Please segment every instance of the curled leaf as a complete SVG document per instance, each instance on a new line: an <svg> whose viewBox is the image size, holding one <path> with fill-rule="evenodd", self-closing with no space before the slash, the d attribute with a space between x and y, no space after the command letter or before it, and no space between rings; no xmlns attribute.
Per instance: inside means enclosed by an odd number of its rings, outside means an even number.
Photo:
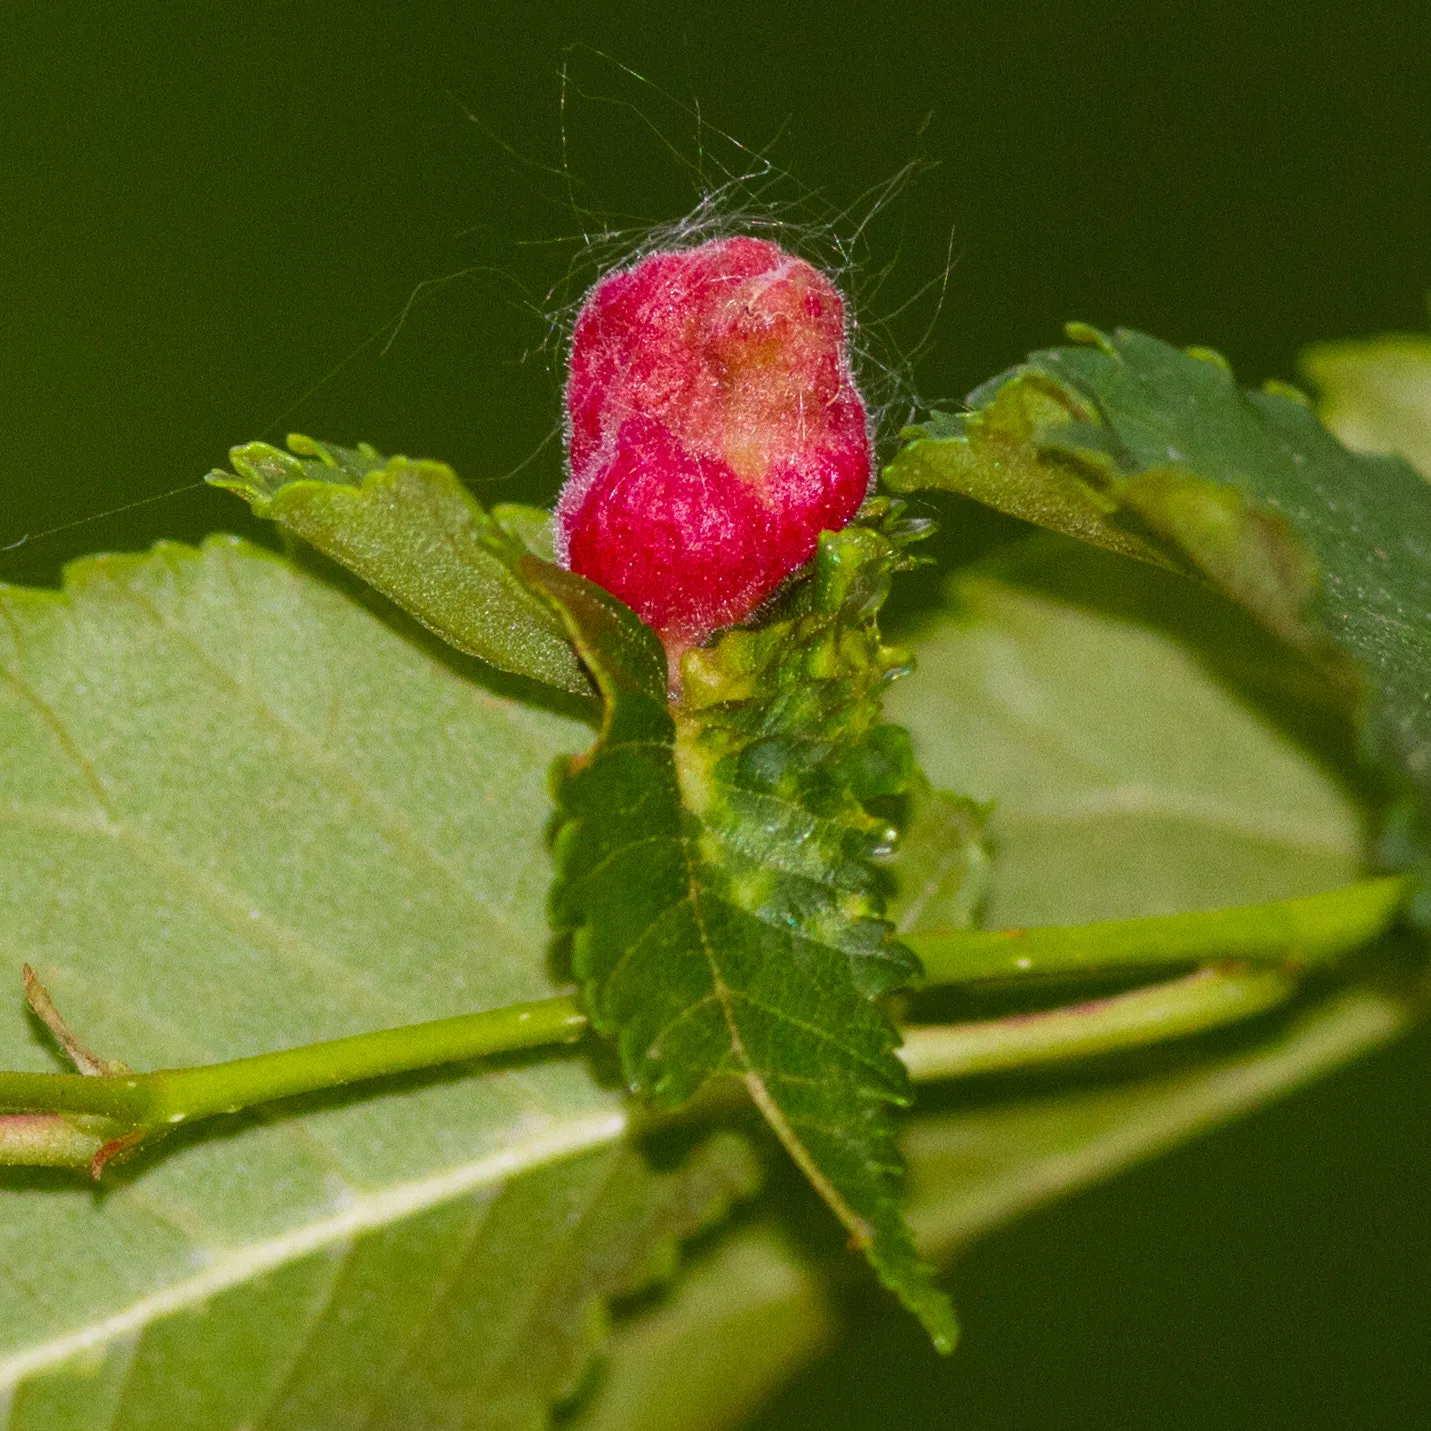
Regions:
<svg viewBox="0 0 1431 1431"><path fill-rule="evenodd" d="M570 694L590 695L591 688L551 608L525 587L513 568L528 551L525 537L541 545L544 536L530 509L507 508L488 514L445 464L397 457L385 459L368 445L349 450L295 435L288 440L295 456L259 442L231 450L235 473L213 472L207 481L246 498L257 516L270 518L362 578L455 648L504 670Z"/></svg>
<svg viewBox="0 0 1431 1431"><path fill-rule="evenodd" d="M1068 330L1077 345L1042 351L970 395L971 415L910 432L911 441L885 474L896 490L935 486L968 493L1055 530L1195 572L1251 612L1267 630L1310 657L1357 711L1365 751L1401 797L1383 849L1389 862L1431 872L1431 704L1424 698L1431 666L1431 488L1402 458L1351 453L1323 428L1306 400L1285 386L1254 392L1239 388L1223 359L1204 350L1183 351L1129 329L1109 336L1076 324ZM1087 493L1086 509L1100 508L1095 531L1076 517L1064 493ZM1000 486L988 474L1012 465L1017 475ZM1417 913L1431 920L1431 896L1422 895Z"/></svg>

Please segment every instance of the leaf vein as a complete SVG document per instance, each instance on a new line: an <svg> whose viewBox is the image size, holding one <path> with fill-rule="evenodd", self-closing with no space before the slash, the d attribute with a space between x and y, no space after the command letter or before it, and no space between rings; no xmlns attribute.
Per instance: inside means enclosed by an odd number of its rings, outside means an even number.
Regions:
<svg viewBox="0 0 1431 1431"><path fill-rule="evenodd" d="M525 931L518 930L510 911L501 908L432 848L387 796L355 777L346 765L302 727L286 719L220 663L183 626L173 620L140 591L125 587L125 594L150 614L155 623L190 649L221 685L233 692L245 706L266 721L305 756L333 777L334 783L348 790L358 803L376 815L398 845L416 855L440 873L496 923L525 940Z"/></svg>

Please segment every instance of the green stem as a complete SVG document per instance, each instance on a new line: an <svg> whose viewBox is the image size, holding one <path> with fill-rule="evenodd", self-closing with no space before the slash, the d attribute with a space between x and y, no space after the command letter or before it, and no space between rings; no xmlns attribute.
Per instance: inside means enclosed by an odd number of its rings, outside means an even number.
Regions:
<svg viewBox="0 0 1431 1431"><path fill-rule="evenodd" d="M916 1082L1006 1071L1133 1048L1206 1031L1266 1011L1287 1000L1296 988L1296 978L1286 970L1223 966L1200 969L1182 977L1115 996L1030 1015L943 1026L917 1026L907 1029L900 1055Z"/></svg>
<svg viewBox="0 0 1431 1431"><path fill-rule="evenodd" d="M1197 1032L1262 1011L1289 997L1301 969L1368 943L1394 920L1408 893L1405 879L1383 877L1303 899L1208 912L1061 928L907 936L934 983L1175 964L1216 957L1221 965L1119 996L1034 1015L953 1026L909 1029L902 1054L915 1080L953 1077L1111 1051ZM97 1175L108 1159L144 1136L177 1124L273 1100L442 1064L577 1040L589 1025L575 998L564 996L209 1065L144 1073L51 1074L0 1072L0 1163L90 1164ZM1277 961L1276 968L1248 969L1249 961ZM70 1037L56 1014L51 1024Z"/></svg>
<svg viewBox="0 0 1431 1431"><path fill-rule="evenodd" d="M156 1128L297 1094L326 1089L361 1080L478 1057L573 1041L581 1036L588 1023L573 997L559 997L310 1045L294 1049L198 1067L100 1076L0 1072L0 1110L100 1115L131 1128Z"/></svg>
<svg viewBox="0 0 1431 1431"><path fill-rule="evenodd" d="M1043 926L995 931L922 932L901 937L920 958L930 985L1045 975L1076 975L1128 968L1148 968L1213 959L1307 966L1328 961L1365 945L1391 926L1409 895L1409 880L1400 876L1368 879L1331 891L1275 902L1172 915L1065 926Z"/></svg>

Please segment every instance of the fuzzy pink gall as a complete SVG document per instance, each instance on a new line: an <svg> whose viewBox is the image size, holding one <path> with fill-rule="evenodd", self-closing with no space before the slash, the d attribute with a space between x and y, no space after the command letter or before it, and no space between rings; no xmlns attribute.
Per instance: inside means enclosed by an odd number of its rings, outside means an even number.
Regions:
<svg viewBox="0 0 1431 1431"><path fill-rule="evenodd" d="M661 636L672 662L716 629L745 619L814 553L819 532L846 526L868 494L872 467L868 421L848 360L843 301L829 278L772 242L737 236L686 250L657 252L603 279L590 293L575 323L566 396L568 478L556 508L557 552L562 563L618 596Z"/></svg>

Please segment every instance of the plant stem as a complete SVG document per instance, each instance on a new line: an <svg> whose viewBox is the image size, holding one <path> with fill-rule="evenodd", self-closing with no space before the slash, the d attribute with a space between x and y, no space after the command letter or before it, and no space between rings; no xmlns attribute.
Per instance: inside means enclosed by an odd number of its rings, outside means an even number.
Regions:
<svg viewBox="0 0 1431 1431"><path fill-rule="evenodd" d="M1287 1000L1298 984L1290 971L1224 966L1200 969L1182 977L1115 996L1035 1014L944 1026L917 1026L907 1029L900 1054L915 1082L1002 1071L1113 1052L1198 1033L1261 1013Z"/></svg>
<svg viewBox="0 0 1431 1431"><path fill-rule="evenodd" d="M0 1110L101 1115L129 1127L160 1127L297 1094L336 1087L350 1082L478 1057L573 1041L583 1034L588 1022L572 997L560 997L309 1045L293 1049L199 1067L101 1076L0 1072Z"/></svg>
<svg viewBox="0 0 1431 1431"><path fill-rule="evenodd" d="M1043 926L995 931L924 932L905 935L902 940L922 959L928 984L956 983L1046 975L1074 975L1129 968L1153 968L1212 959L1284 964L1302 968L1333 959L1367 944L1392 924L1409 895L1409 881L1399 876L1367 879L1335 890L1274 902L1163 916L1065 926Z"/></svg>
<svg viewBox="0 0 1431 1431"><path fill-rule="evenodd" d="M1010 1069L1131 1047L1198 1032L1266 1010L1290 996L1301 969L1364 945L1389 927L1407 898L1407 880L1382 877L1302 899L1165 917L1024 930L908 935L934 983L1157 966L1217 957L1220 965L1125 994L1032 1015L908 1031L901 1055L917 1081ZM575 998L563 996L203 1066L138 1073L90 1056L66 1028L38 983L27 970L27 986L68 1049L73 1043L90 1066L114 1071L85 1074L0 1073L0 1163L90 1164L96 1175L112 1156L173 1125L273 1100L443 1064L577 1040L589 1025Z"/></svg>

